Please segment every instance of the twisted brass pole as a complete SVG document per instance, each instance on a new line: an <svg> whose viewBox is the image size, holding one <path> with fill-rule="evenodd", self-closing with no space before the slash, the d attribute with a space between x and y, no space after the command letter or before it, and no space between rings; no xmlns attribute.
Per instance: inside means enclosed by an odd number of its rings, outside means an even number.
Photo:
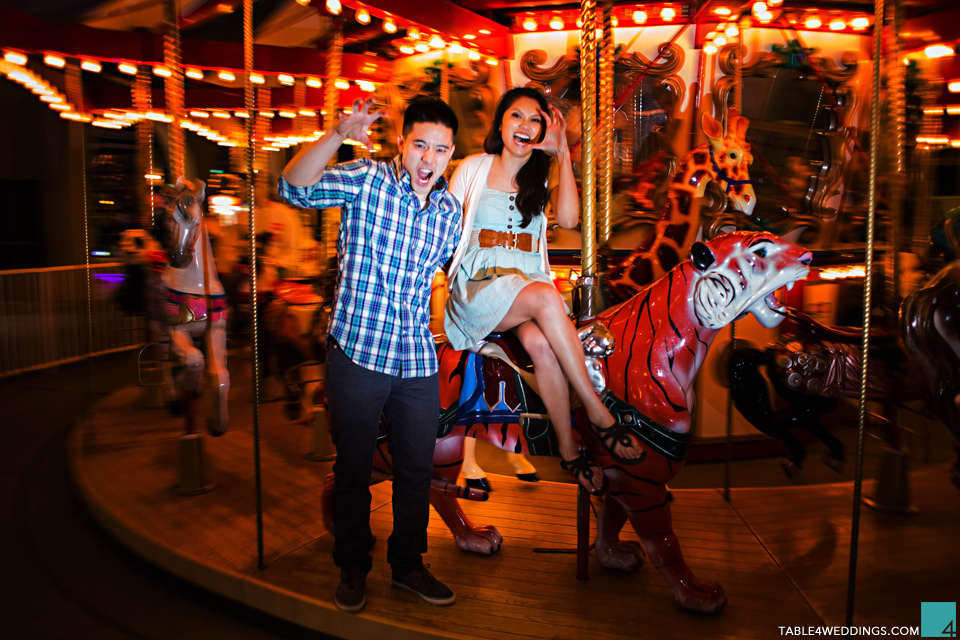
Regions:
<svg viewBox="0 0 960 640"><path fill-rule="evenodd" d="M598 206L597 245L603 245L608 242L611 230L612 210L612 190L614 147L614 114L613 110L614 76L614 52L612 28L612 18L613 0L601 0L602 12L602 40L598 51L599 61L599 154L600 164Z"/></svg>
<svg viewBox="0 0 960 640"><path fill-rule="evenodd" d="M255 487L257 550L258 568L264 569L264 549L260 439L260 393L261 379L258 336L259 330L256 235L255 176L254 172L256 156L255 121L255 89L250 77L254 69L253 14L253 0L243 0L243 44L245 77L244 86L244 105L249 116L245 122L247 141L246 155L247 195L249 206L248 228L250 259L250 298L252 325L252 343L251 360L253 391L253 440Z"/></svg>
<svg viewBox="0 0 960 640"><path fill-rule="evenodd" d="M900 271L900 255L904 250L902 237L903 227L903 198L905 182L906 160L905 153L906 131L905 123L906 69L900 58L903 41L900 32L902 28L902 11L898 1L894 0L890 5L892 29L888 29L888 45L887 68L890 111L894 132L894 161L892 169L891 218L891 241L893 249L892 276L893 309L897 309L902 298ZM912 246L907 249L912 251Z"/></svg>
<svg viewBox="0 0 960 640"><path fill-rule="evenodd" d="M175 181L178 176L185 176L185 133L181 125L184 109L184 82L181 67L181 49L179 23L179 7L178 0L166 0L165 11L167 23L164 38L164 63L171 74L164 79L166 109L172 116L172 120L168 125L170 163L172 175L170 181Z"/></svg>
<svg viewBox="0 0 960 640"><path fill-rule="evenodd" d="M324 82L324 107L325 115L323 121L324 131L328 131L330 127L338 123L337 114L339 107L339 88L335 85L342 72L343 32L339 21L333 21L332 27L333 33L326 59L326 78Z"/></svg>
<svg viewBox="0 0 960 640"><path fill-rule="evenodd" d="M581 7L581 111L582 161L581 181L582 185L581 230L582 239L581 252L581 281L578 287L580 299L580 320L586 320L593 317L597 306L596 275L596 241L595 234L596 176L595 137L597 104L596 99L596 0L582 0Z"/></svg>
<svg viewBox="0 0 960 640"><path fill-rule="evenodd" d="M884 13L884 0L875 0L875 6L872 91L870 117L870 141L867 228L867 238L863 303L862 367L861 376L857 446L852 516L846 618L846 626L852 626L855 596L863 464L869 354L869 342L872 296L874 236L877 193L876 183L880 126L880 90L882 41Z"/></svg>

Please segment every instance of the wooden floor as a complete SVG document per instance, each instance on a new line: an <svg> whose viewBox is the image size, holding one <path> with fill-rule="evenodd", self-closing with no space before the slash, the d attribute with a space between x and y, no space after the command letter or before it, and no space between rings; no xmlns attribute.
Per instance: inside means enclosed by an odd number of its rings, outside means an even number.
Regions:
<svg viewBox="0 0 960 640"><path fill-rule="evenodd" d="M272 614L341 638L504 638L739 638L748 639L781 637L780 627L845 624L853 488L850 483L734 490L728 503L717 489L674 489L674 520L688 563L700 579L722 582L730 602L719 616L706 617L679 610L659 573L649 565L632 574L604 570L591 556L591 580L576 581L573 553L538 553L541 548L572 552L575 542L575 485L554 482L522 483L506 476L493 476L497 486L489 501L463 503L475 523L495 524L506 539L500 553L486 557L459 551L439 517L432 512L427 557L432 571L455 590L458 602L451 607L435 607L390 586L385 543L391 528L390 483L375 485L371 522L378 539L363 613L341 614L331 603L338 576L331 559L332 538L320 522L320 486L331 465L303 459L311 444L311 428L283 422L279 404L263 404L260 417L264 568L258 569L251 406L234 381L232 428L223 438L205 438L206 474L217 488L203 495L179 498L170 490L177 480L179 422L158 409L142 409L142 389L130 386L103 400L75 431L70 451L75 478L94 516L122 542L142 556L191 581ZM956 601L960 595L960 492L947 481L948 467L942 463L910 473L910 490L918 515L888 515L864 508L861 512L855 623L859 625L919 626L921 601ZM864 494L871 494L873 482L864 483Z"/></svg>

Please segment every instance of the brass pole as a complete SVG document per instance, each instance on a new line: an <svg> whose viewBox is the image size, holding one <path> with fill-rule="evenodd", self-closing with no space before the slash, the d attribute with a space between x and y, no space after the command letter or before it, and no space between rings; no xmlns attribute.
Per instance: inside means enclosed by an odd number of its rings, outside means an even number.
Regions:
<svg viewBox="0 0 960 640"><path fill-rule="evenodd" d="M728 387L726 406L726 455L724 477L724 499L729 502L731 498L732 472L732 456L733 424L734 416L733 409L732 388ZM745 50L743 44L743 35L742 30L733 44L735 48L734 83L734 102L733 107L739 111L742 104L742 67ZM730 342L731 348L736 344L736 322L730 322ZM727 118L727 114L717 114L725 121L725 130L733 125Z"/></svg>
<svg viewBox="0 0 960 640"><path fill-rule="evenodd" d="M141 117L136 125L137 135L137 146L138 180L145 180L146 175L153 172L153 121ZM150 73L144 66L138 66L138 70L132 85L132 105L137 112L143 114L151 109L151 94ZM146 196L138 198L141 227L153 227L153 196L154 192L153 181L149 180L147 184L148 189Z"/></svg>
<svg viewBox="0 0 960 640"><path fill-rule="evenodd" d="M601 0L602 14L602 41L598 52L599 56L599 145L600 171L599 178L597 244L602 245L608 242L611 230L612 212L612 188L614 153L614 113L613 109L614 75L614 52L612 28L612 20L613 0Z"/></svg>
<svg viewBox="0 0 960 640"><path fill-rule="evenodd" d="M164 64L172 74L164 79L166 110L173 118L168 127L170 152L171 182L175 182L178 175L185 177L185 134L181 124L184 108L184 82L181 67L181 49L179 23L180 14L178 0L168 0L165 4L166 29L164 39Z"/></svg>
<svg viewBox="0 0 960 640"><path fill-rule="evenodd" d="M582 240L581 253L581 280L578 286L580 306L580 320L584 321L593 317L597 306L596 273L596 222L595 218L596 200L596 159L595 155L596 103L596 0L581 0L581 102L582 162L581 180L582 184L581 229Z"/></svg>
<svg viewBox="0 0 960 640"><path fill-rule="evenodd" d="M906 138L905 116L906 78L906 67L900 59L903 43L901 35L903 13L899 2L894 0L890 5L892 29L888 30L888 41L887 74L889 86L889 101L894 132L894 162L892 170L891 216L893 253L892 270L892 311L896 311L903 296L901 289L900 268L900 254L904 251L902 234L903 230L903 200L906 166L905 146ZM892 313L892 318L896 318L896 313Z"/></svg>
<svg viewBox="0 0 960 640"><path fill-rule="evenodd" d="M326 59L326 78L324 82L324 106L325 116L323 120L324 132L338 123L337 113L339 108L339 91L335 83L340 77L342 70L343 34L342 26L339 21L333 20L333 33Z"/></svg>
<svg viewBox="0 0 960 640"><path fill-rule="evenodd" d="M880 91L882 39L883 32L884 0L875 0L875 7L872 91L870 117L871 136L870 141L867 228L867 239L863 306L862 364L856 461L851 532L846 621L847 626L852 625L854 609L863 464L863 455L866 414L870 324L871 316L874 237L877 191L876 187L878 151L880 140Z"/></svg>
<svg viewBox="0 0 960 640"><path fill-rule="evenodd" d="M264 547L260 439L260 391L261 379L258 336L259 332L256 235L255 176L254 172L256 156L255 121L255 88L249 77L254 70L253 14L253 0L243 0L243 42L245 78L244 83L245 108L249 116L245 122L247 138L246 161L247 184L249 208L248 227L250 259L250 298L252 325L252 343L251 360L253 391L253 438L257 547L258 568L264 569Z"/></svg>

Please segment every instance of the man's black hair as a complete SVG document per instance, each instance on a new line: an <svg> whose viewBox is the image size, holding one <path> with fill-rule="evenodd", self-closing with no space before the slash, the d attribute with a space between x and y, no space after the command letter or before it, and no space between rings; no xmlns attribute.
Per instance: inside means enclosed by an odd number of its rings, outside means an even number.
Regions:
<svg viewBox="0 0 960 640"><path fill-rule="evenodd" d="M408 135L414 124L422 122L440 124L451 129L455 138L458 128L458 118L449 105L439 98L417 98L408 105L404 115L402 132L404 136Z"/></svg>

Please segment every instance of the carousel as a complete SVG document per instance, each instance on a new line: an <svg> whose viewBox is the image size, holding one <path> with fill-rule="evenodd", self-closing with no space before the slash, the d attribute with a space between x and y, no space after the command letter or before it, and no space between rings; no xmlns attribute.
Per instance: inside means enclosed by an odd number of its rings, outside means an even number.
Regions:
<svg viewBox="0 0 960 640"><path fill-rule="evenodd" d="M37 224L64 230L41 269L4 262L0 375L123 349L131 353L130 384L98 402L71 435L73 477L93 517L125 546L169 572L236 601L337 638L622 638L638 636L748 638L819 634L956 636L960 565L960 298L960 9L939 0L688 2L437 0L431 3L341 0L112 2L61 4L56 13L19 3L0 4L1 96L31 127L10 126L10 143L61 145L63 158L33 182L54 192L38 209ZM593 430L575 393L571 404L576 442L600 465L605 492L594 496L559 468L560 450L527 353L512 334L491 335L474 349L457 351L442 333L447 276L437 271L430 308L442 382L426 560L458 595L452 607L433 607L391 586L385 543L392 530L389 429L382 431L371 488L374 569L367 578L367 607L357 615L337 610L330 501L334 447L325 408L323 366L328 315L336 291L339 209L300 209L280 200L275 186L283 164L370 97L385 114L367 131L372 144L343 144L334 160L392 160L407 103L420 96L440 97L461 122L447 178L461 159L482 151L501 95L519 86L533 88L562 114L579 195L580 225L568 230L549 217L546 234L551 279L570 308L593 389L643 453L627 463ZM17 308L18 292L32 286L40 303Z"/></svg>

